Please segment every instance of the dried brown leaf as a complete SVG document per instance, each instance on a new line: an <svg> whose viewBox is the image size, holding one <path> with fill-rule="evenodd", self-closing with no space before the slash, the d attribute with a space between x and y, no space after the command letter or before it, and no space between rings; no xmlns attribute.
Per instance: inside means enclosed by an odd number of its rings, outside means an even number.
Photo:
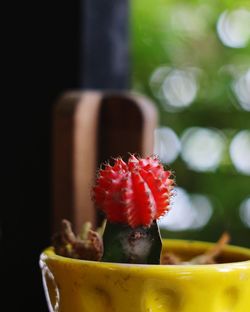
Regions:
<svg viewBox="0 0 250 312"><path fill-rule="evenodd" d="M52 245L54 246L56 254L67 257L75 258L79 259L96 261L100 261L103 253L103 243L102 238L100 234L92 230L92 226L90 223L86 223L83 227L83 229L79 235L77 236L73 233L71 223L67 220L63 219L61 226L61 231L55 234L52 238Z"/></svg>

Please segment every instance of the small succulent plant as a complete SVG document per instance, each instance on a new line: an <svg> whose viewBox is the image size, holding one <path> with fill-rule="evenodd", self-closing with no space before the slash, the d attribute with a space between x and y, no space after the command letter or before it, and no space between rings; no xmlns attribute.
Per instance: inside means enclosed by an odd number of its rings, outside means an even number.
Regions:
<svg viewBox="0 0 250 312"><path fill-rule="evenodd" d="M156 221L170 209L170 199L173 192L174 182L171 171L165 169L156 156L144 158L138 158L133 155L131 155L126 163L120 158L114 159L114 165L107 164L98 171L95 185L93 188L93 200L99 209L105 213L106 217L102 227L94 231L91 224L88 222L84 224L81 232L77 235L74 234L70 222L66 220L62 220L61 231L55 234L51 240L57 254L67 257L96 261L124 263L153 264L207 264L216 263L215 259L221 252L225 244L229 242L230 236L226 233L223 234L215 246L203 254L197 256L187 261L183 261L178 255L172 253L167 250L162 253L162 244L160 232Z"/></svg>
<svg viewBox="0 0 250 312"><path fill-rule="evenodd" d="M115 262L155 264L159 264L162 246L160 233L157 224L157 220L169 210L173 186L172 172L165 169L156 156L144 158L138 158L133 155L131 155L127 163L120 158L114 160L114 165L106 164L103 169L99 170L95 185L93 189L93 199L98 207L106 214L107 221L103 236L104 250L102 261Z"/></svg>

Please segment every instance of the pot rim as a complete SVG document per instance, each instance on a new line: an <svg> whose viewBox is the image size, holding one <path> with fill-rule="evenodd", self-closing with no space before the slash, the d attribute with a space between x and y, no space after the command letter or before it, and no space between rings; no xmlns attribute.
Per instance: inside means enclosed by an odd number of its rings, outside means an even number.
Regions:
<svg viewBox="0 0 250 312"><path fill-rule="evenodd" d="M202 270L206 269L219 271L226 272L234 268L241 268L250 269L250 248L233 245L228 245L223 248L223 251L236 255L241 255L248 258L249 256L249 260L245 260L234 262L229 262L214 264L205 264L199 265L195 264L179 265L164 265L154 264L156 265L142 264L116 263L95 261L70 258L58 255L54 253L54 248L50 246L43 251L40 256L40 266L42 267L44 263L48 260L55 262L67 264L72 264L88 266L101 268L118 269L118 268L123 269L132 268L143 270L151 268L155 270L162 270L164 267L168 270L176 270L180 271L193 270ZM163 239L163 250L168 248L173 249L177 249L183 248L187 250L191 247L195 250L203 251L215 245L216 243L193 240L169 239Z"/></svg>

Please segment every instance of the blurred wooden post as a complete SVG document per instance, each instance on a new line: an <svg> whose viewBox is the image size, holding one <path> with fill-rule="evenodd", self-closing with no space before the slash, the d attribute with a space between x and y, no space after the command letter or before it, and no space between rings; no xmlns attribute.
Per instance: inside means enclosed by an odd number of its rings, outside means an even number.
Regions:
<svg viewBox="0 0 250 312"><path fill-rule="evenodd" d="M96 135L100 100L101 96L99 93L81 92L72 92L62 96L55 107L54 115L53 142L53 200L53 231L58 230L59 225L62 218L66 218L71 221L76 229L79 229L83 220L95 221L95 213L92 207L91 199L89 194L96 165Z"/></svg>
<svg viewBox="0 0 250 312"><path fill-rule="evenodd" d="M97 216L94 206L91 200L91 188L95 180L96 170L101 162L109 160L111 157L122 156L125 160L128 156L128 153L136 153L143 157L153 153L153 132L156 126L157 120L157 113L155 107L149 100L144 97L126 92L103 93L87 91L85 92L74 92L66 94L59 100L55 108L54 114L53 155L53 231L57 230L60 222L62 218L67 218L72 222L75 230L78 232L83 222L90 221L95 225L98 223Z"/></svg>

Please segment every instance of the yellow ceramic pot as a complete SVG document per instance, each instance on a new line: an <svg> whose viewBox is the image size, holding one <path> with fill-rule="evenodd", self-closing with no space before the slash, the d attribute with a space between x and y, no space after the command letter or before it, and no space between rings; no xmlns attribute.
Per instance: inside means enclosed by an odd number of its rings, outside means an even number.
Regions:
<svg viewBox="0 0 250 312"><path fill-rule="evenodd" d="M226 246L221 257L227 263L207 265L137 265L95 262L71 259L55 255L52 247L47 249L41 254L40 265L42 272L44 287L50 311L57 312L248 312L250 305L250 249L232 246ZM187 259L203 252L214 245L209 243L172 240L165 240L163 246Z"/></svg>

